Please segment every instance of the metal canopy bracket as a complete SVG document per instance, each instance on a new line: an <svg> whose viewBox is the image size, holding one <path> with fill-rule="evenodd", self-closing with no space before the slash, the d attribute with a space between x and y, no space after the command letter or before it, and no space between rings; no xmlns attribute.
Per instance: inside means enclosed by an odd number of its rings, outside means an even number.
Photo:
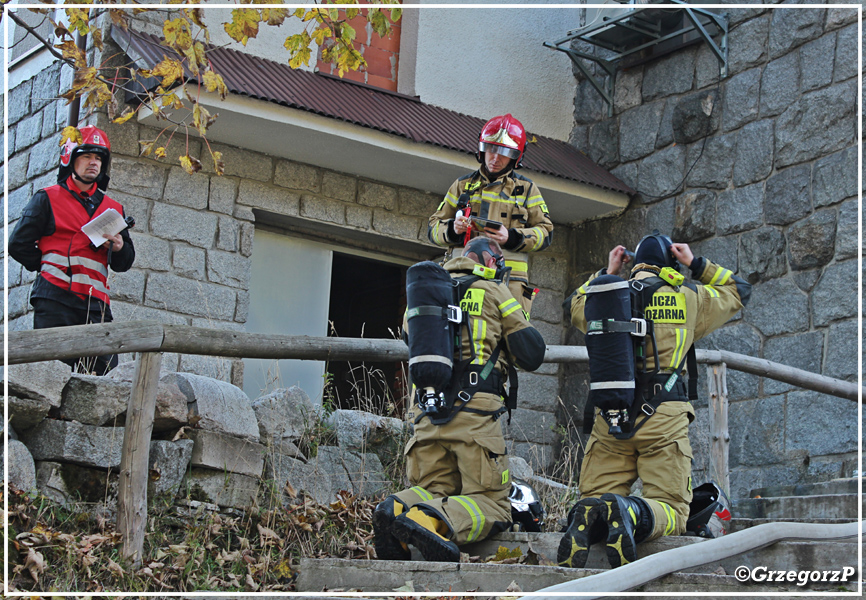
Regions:
<svg viewBox="0 0 866 600"><path fill-rule="evenodd" d="M695 33L707 44L719 62L721 78L727 77L728 39L728 23L726 14L719 14L687 5L683 0L667 0L679 6L654 7L650 4L619 4L611 7L625 12L570 32L562 39L552 43L545 42L544 46L567 54L572 62L599 93L608 106L608 117L613 116L615 73L620 61L643 50L684 35ZM573 49L571 45L575 41L581 41L607 50L614 54L606 59ZM605 71L605 76L600 79L591 73L585 61L594 62ZM718 45L713 39L714 34L719 36Z"/></svg>

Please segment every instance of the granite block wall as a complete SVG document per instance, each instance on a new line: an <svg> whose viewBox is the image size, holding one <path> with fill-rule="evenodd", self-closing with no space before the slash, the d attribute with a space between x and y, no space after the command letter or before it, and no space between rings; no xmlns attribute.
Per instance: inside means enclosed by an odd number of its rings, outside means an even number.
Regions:
<svg viewBox="0 0 866 600"><path fill-rule="evenodd" d="M607 262L607 252L618 243L632 247L654 227L691 246L695 252L731 269L754 285L751 303L726 326L696 344L752 355L841 379L856 381L857 365L857 56L856 9L728 8L730 26L728 76L719 80L718 63L705 44L685 47L666 56L617 73L614 115L611 119L588 81L578 76L571 142L641 193L621 216L580 224L574 232L572 289ZM857 403L803 390L728 369L733 496L740 497L760 486L819 481L853 474L857 448ZM581 424L588 375L584 366L564 368L559 422L566 425ZM693 477L696 484L708 478L706 380L702 367L698 416L691 429L696 454ZM579 331L568 329L566 343L583 344ZM584 441L573 433L572 445Z"/></svg>

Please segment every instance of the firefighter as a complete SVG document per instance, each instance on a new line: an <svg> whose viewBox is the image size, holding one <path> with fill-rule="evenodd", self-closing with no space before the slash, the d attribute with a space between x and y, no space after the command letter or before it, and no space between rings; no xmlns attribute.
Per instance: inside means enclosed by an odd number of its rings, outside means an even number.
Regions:
<svg viewBox="0 0 866 600"><path fill-rule="evenodd" d="M415 430L405 449L410 488L388 497L378 505L373 514L374 540L378 558L388 560L409 560L408 544L414 545L428 561L459 562L459 545L482 540L511 526L510 477L505 443L499 418L506 410L503 403L508 360L529 371L537 369L543 361L545 345L541 336L528 322L518 303L498 279L480 277L469 286L460 303L463 310L469 314L468 328L462 326L462 356L471 356L474 347L475 357L461 375L453 375L448 389L459 392L458 400L439 425L416 403L408 410L407 417ZM502 251L495 241L486 237L472 239L463 250L463 255L450 260L443 266L453 279L470 274L480 265L494 271L502 261Z"/></svg>
<svg viewBox="0 0 866 600"><path fill-rule="evenodd" d="M520 167L526 144L526 133L521 123L511 115L493 117L486 123L480 133L476 158L481 165L479 169L460 178L452 184L438 209L429 219L428 236L431 242L444 247L463 246L467 238L484 235L498 242L504 251L506 265L512 268L509 288L528 316L536 290L529 284L528 253L543 250L550 245L553 226L547 207L536 184L515 172ZM500 223L480 230L470 223L469 215Z"/></svg>
<svg viewBox="0 0 866 600"><path fill-rule="evenodd" d="M116 235L105 235L106 241L97 247L80 228L95 217L112 208L123 216L123 207L103 193L109 182L110 143L105 133L92 125L80 129L82 142L67 140L61 149L57 184L37 191L25 207L9 241L9 254L29 271L38 271L30 295L30 302L34 309L33 328L37 329L112 321L109 296L108 267L117 272L129 271L134 261L135 251L127 228ZM72 359L64 361L74 367L82 360L86 371L101 375L117 365L116 354L89 359Z"/></svg>
<svg viewBox="0 0 866 600"><path fill-rule="evenodd" d="M579 569L585 565L590 545L604 540L609 564L614 568L637 560L636 545L666 535L680 535L685 531L692 494L690 477L692 452L688 436L688 426L695 414L683 381L670 375L680 369L692 344L723 325L747 304L752 286L728 270L704 258L695 257L687 244L673 242L666 236L655 233L642 239L636 250L630 278L640 280L659 275L667 267L674 268L678 262L689 267L694 281L677 286L665 285L655 292L645 314L648 321L652 319L660 371L650 379L651 390L640 390L651 408L641 411L634 423L641 426L629 437L611 435L608 424L597 409L579 480L581 499L570 512L568 527L559 547L558 563ZM572 324L586 334L587 328L584 307L586 296L579 289L571 299ZM616 274L629 259L624 246L617 246L610 253L606 273ZM631 486L639 476L643 482L643 497L629 496ZM652 350L647 348L648 370L655 368ZM671 380L676 382L666 394L660 392ZM605 274L603 269L589 279Z"/></svg>

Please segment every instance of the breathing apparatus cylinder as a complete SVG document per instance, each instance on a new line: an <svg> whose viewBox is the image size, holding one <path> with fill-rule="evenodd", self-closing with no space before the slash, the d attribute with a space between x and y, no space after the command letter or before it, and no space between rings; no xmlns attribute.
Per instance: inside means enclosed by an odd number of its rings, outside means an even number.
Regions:
<svg viewBox="0 0 866 600"><path fill-rule="evenodd" d="M407 270L407 316L410 378L418 391L418 403L426 413L437 413L444 405L445 400L444 393L451 379L457 329L461 317L459 307L453 305L453 285L451 276L439 265L429 260L414 265Z"/></svg>
<svg viewBox="0 0 866 600"><path fill-rule="evenodd" d="M628 422L628 411L634 402L635 388L635 360L632 334L627 330L632 327L631 296L628 282L614 275L603 275L592 280L586 289L585 315L587 323L586 345L589 359L590 379L590 390L589 401L602 410L602 414L610 426L611 435L622 433L622 424Z"/></svg>

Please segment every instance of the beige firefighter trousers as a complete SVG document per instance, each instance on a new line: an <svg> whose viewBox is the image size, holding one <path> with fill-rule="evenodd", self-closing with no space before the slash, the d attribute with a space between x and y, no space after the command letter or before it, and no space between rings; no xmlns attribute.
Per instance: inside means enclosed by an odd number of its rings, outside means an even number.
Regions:
<svg viewBox="0 0 866 600"><path fill-rule="evenodd" d="M405 450L409 480L413 487L394 495L409 507L421 504L431 510L452 528L451 540L459 545L483 540L493 532L501 531L511 523L511 513L509 500L510 480L505 444L500 421L487 416L461 411L448 424L436 426L426 416L416 425L414 435L409 441ZM468 405L479 410L496 410L503 405L497 396L479 393L474 396ZM416 405L408 413L413 422L419 410Z"/></svg>
<svg viewBox="0 0 866 600"><path fill-rule="evenodd" d="M666 535L680 535L685 531L692 495L690 475L693 455L688 436L688 425L695 415L689 402L672 401L660 404L653 416L629 440L619 440L608 434L608 425L598 413L585 451L579 483L581 498L598 497L605 493L627 496L635 480L640 477L643 483L642 497L651 508L654 518L654 528L647 541Z"/></svg>

